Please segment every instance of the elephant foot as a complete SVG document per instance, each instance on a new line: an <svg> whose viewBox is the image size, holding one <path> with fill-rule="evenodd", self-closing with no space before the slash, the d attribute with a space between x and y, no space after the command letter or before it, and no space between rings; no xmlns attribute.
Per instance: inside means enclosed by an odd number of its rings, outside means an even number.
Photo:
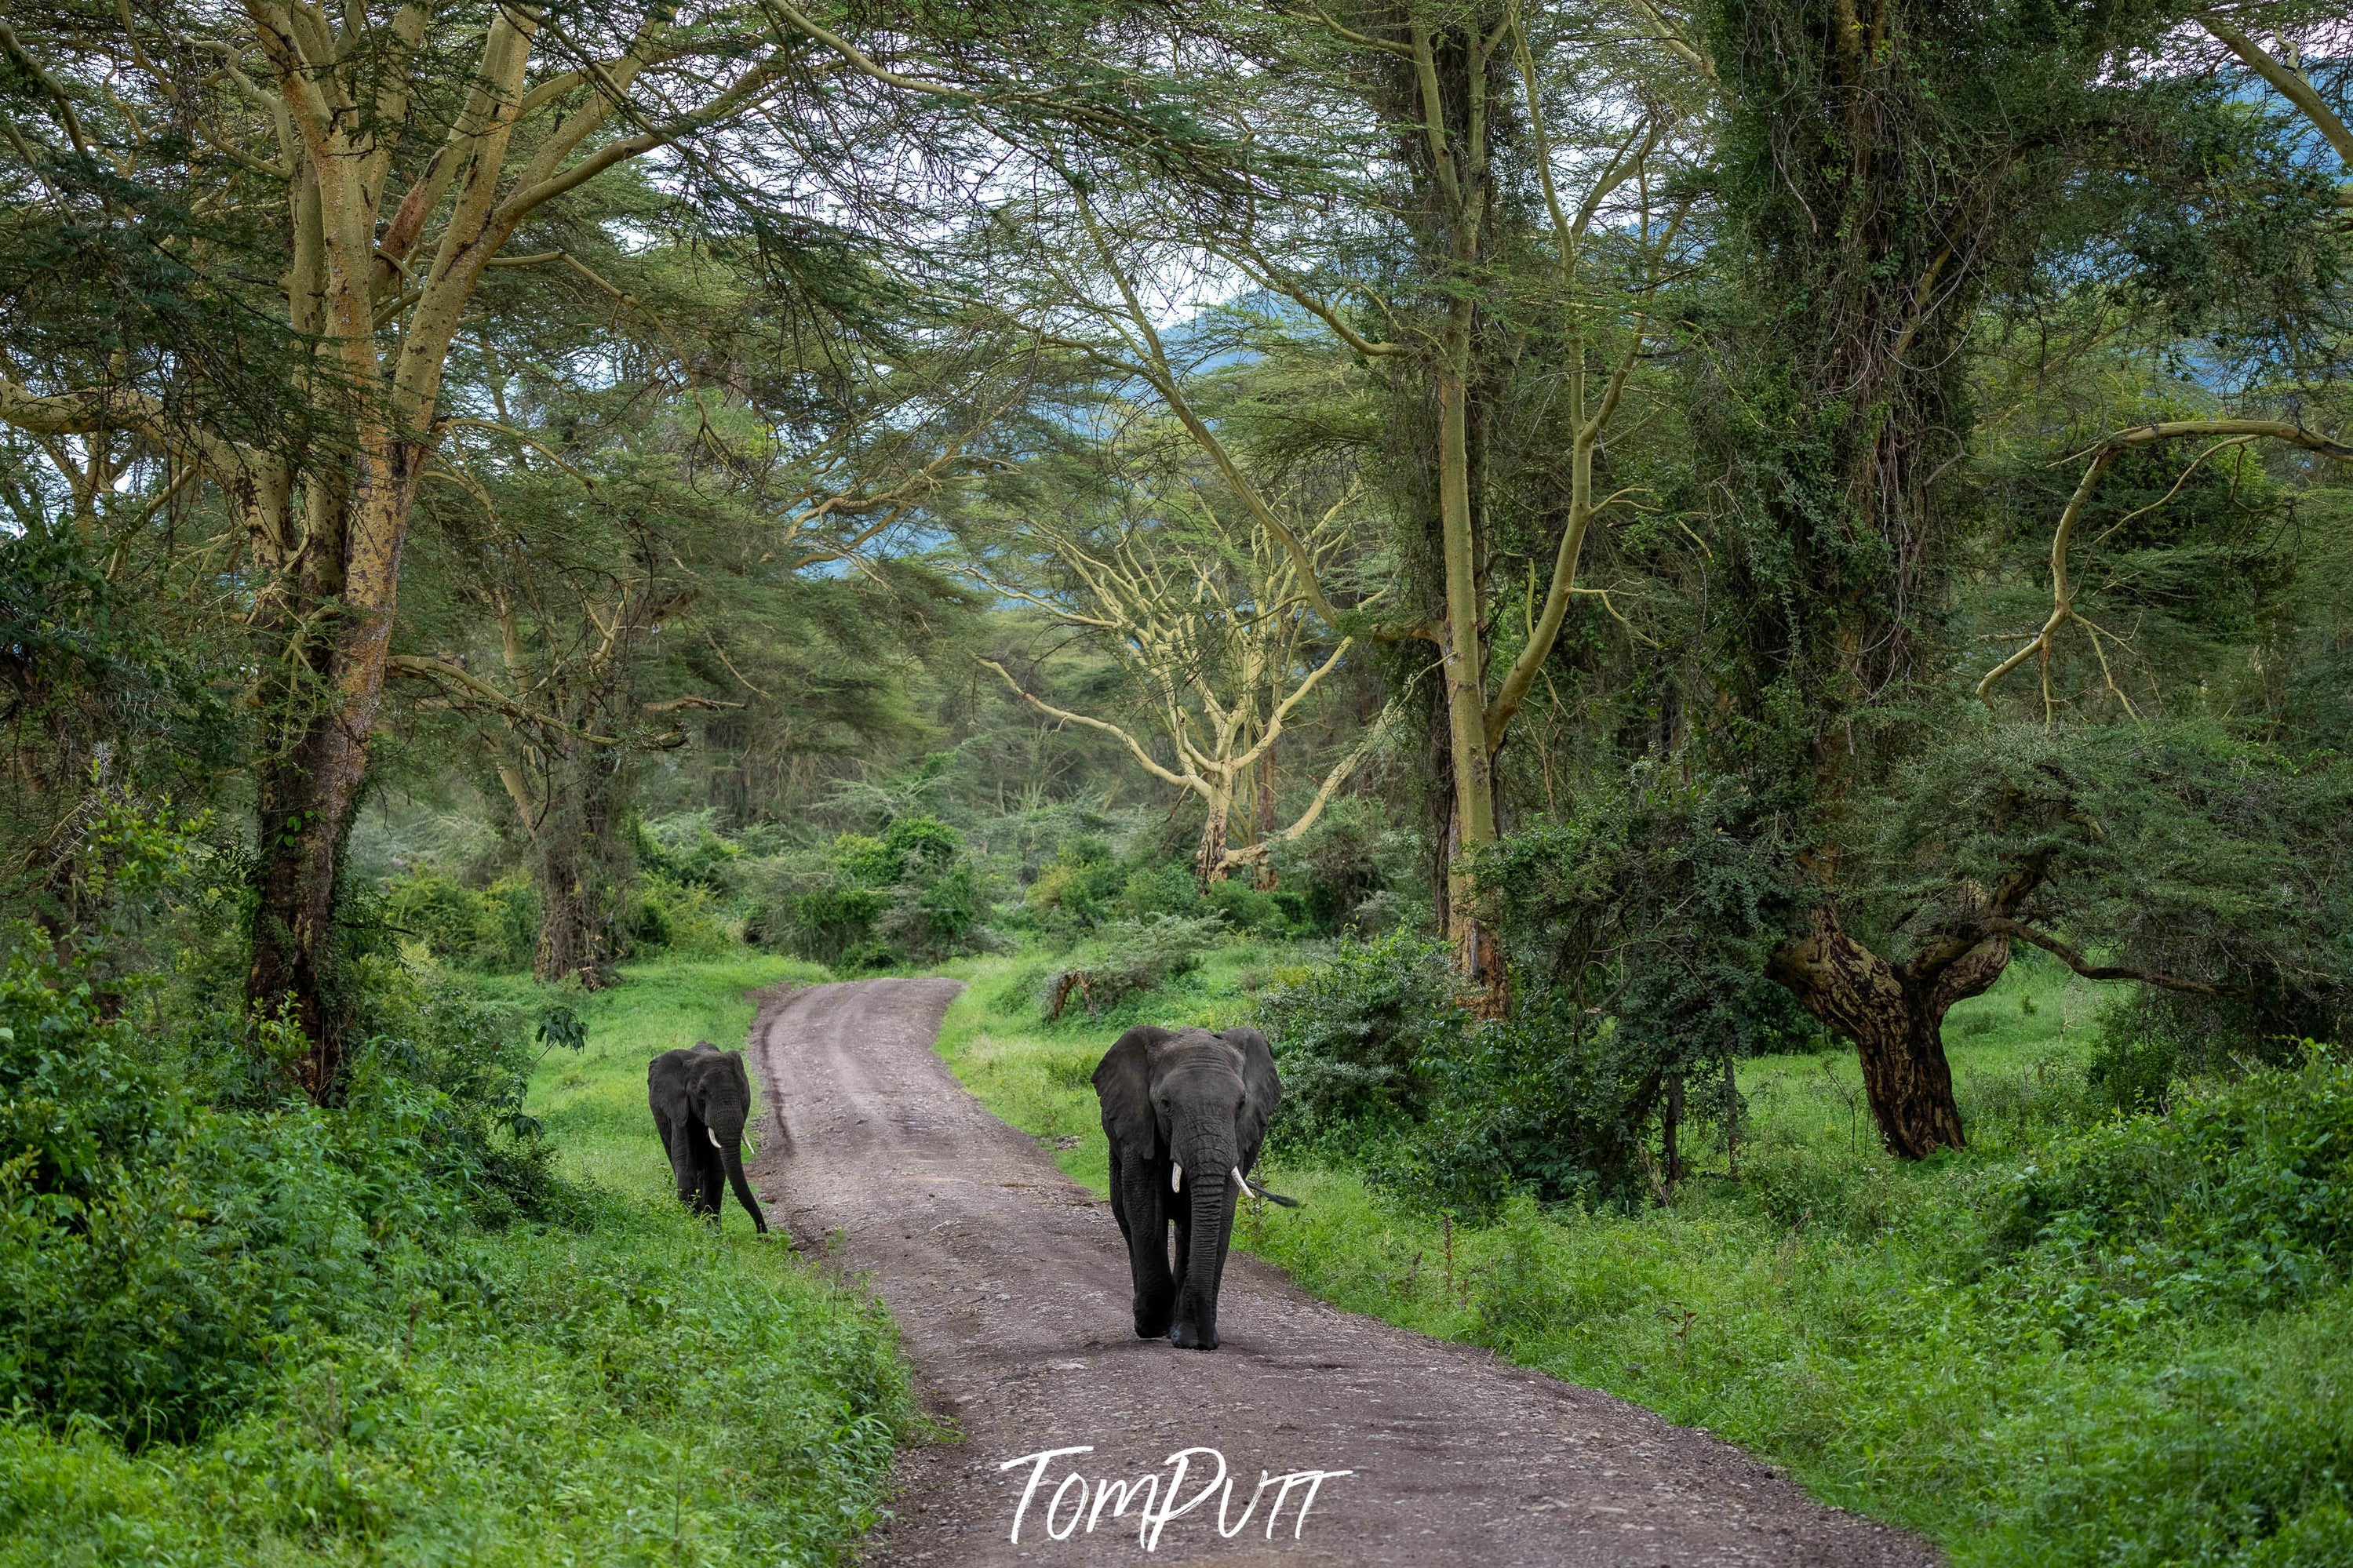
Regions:
<svg viewBox="0 0 2353 1568"><path fill-rule="evenodd" d="M1167 1331L1167 1337L1173 1344L1179 1348L1212 1351L1218 1349L1220 1342L1214 1328L1205 1331L1189 1321L1179 1321Z"/></svg>
<svg viewBox="0 0 2353 1568"><path fill-rule="evenodd" d="M1170 1331L1171 1313L1166 1308L1156 1310L1139 1309L1134 1312L1134 1331L1138 1338L1149 1340L1164 1337Z"/></svg>

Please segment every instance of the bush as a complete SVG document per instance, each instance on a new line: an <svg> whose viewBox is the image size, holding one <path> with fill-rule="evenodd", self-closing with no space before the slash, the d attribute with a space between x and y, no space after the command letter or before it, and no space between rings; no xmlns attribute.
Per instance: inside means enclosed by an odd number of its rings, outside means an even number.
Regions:
<svg viewBox="0 0 2353 1568"><path fill-rule="evenodd" d="M438 960L480 973L520 973L532 969L537 941L539 901L536 890L522 872L510 873L480 889L472 889L436 869L416 869L385 879L381 888L381 921L393 934L420 942Z"/></svg>
<svg viewBox="0 0 2353 1568"><path fill-rule="evenodd" d="M1093 1016L1199 967L1202 953L1215 942L1220 927L1215 919L1158 915L1147 921L1121 921L1108 927L1103 938L1085 950L1079 960L1049 976L1039 1001L1049 1022L1061 1015L1075 994Z"/></svg>
<svg viewBox="0 0 2353 1568"><path fill-rule="evenodd" d="M1098 836L1081 834L1067 839L1023 894L1026 910L1043 930L1066 933L1096 925L1113 915L1113 902L1124 889L1131 874L1114 859L1110 846Z"/></svg>
<svg viewBox="0 0 2353 1568"><path fill-rule="evenodd" d="M738 946L740 927L722 898L707 883L678 880L658 871L641 875L635 889L628 926L631 954L666 953L685 958L722 957Z"/></svg>
<svg viewBox="0 0 2353 1568"><path fill-rule="evenodd" d="M1995 1235L2029 1284L2003 1289L2050 1324L2073 1333L2136 1326L2152 1310L2194 1312L2268 1309L2343 1281L2353 1258L2353 1064L2329 1061L2316 1052L2300 1069L2261 1069L2205 1097L2186 1100L2167 1115L2130 1116L2059 1143L2016 1174L2002 1197Z"/></svg>
<svg viewBox="0 0 2353 1568"><path fill-rule="evenodd" d="M129 1457L98 1432L0 1424L0 1568L141 1562L229 1568L259 1563L829 1563L875 1521L894 1448L914 1416L886 1312L745 1238L721 1243L675 1212L602 1198L598 1226L587 1234L520 1232L457 1243L446 1290L409 1296L372 1337L327 1340L305 1361L281 1366L244 1413L187 1447L159 1444Z"/></svg>
<svg viewBox="0 0 2353 1568"><path fill-rule="evenodd" d="M1430 1089L1430 1065L1457 1050L1470 1019L1454 1000L1451 957L1443 944L1398 931L1366 944L1345 940L1331 963L1283 977L1260 998L1260 1016L1275 1052L1285 1094L1269 1132L1276 1148L1299 1152L1339 1145L1364 1133L1392 1131L1426 1115Z"/></svg>
<svg viewBox="0 0 2353 1568"><path fill-rule="evenodd" d="M740 890L744 847L712 830L708 822L712 813L706 811L636 823L634 829L636 856L638 867L676 885L702 888L723 899Z"/></svg>
<svg viewBox="0 0 2353 1568"><path fill-rule="evenodd" d="M2116 1007L2102 1017L2086 1075L2088 1084L2109 1109L2125 1112L2164 1112L2171 1104L2173 1085L2180 1066L2179 1045L2169 1030L2154 1026L2132 1007Z"/></svg>
<svg viewBox="0 0 2353 1568"><path fill-rule="evenodd" d="M51 1423L90 1422L132 1445L187 1438L242 1408L272 1363L446 1282L440 1241L454 1226L522 1212L557 1194L520 1110L524 1055L499 1040L490 1017L412 984L375 1015L404 1024L406 1037L370 1036L353 1052L344 1103L324 1111L290 1096L251 1110L209 1108L122 1019L101 1017L78 978L17 955L0 974L0 1400ZM264 1025L263 1055L292 1043Z"/></svg>
<svg viewBox="0 0 2353 1568"><path fill-rule="evenodd" d="M1202 898L1191 866L1166 862L1138 868L1128 875L1117 898L1117 910L1124 916L1138 920L1164 914L1191 917L1201 913Z"/></svg>
<svg viewBox="0 0 2353 1568"><path fill-rule="evenodd" d="M1279 846L1273 855L1284 888L1300 897L1299 921L1317 934L1376 934L1395 921L1393 888L1411 882L1419 847L1409 836L1383 826L1386 816L1378 802L1359 796L1343 796L1335 800L1316 824L1298 839Z"/></svg>
<svg viewBox="0 0 2353 1568"><path fill-rule="evenodd" d="M955 829L932 816L917 816L895 819L879 837L844 833L816 856L779 857L753 876L762 906L745 924L745 936L837 967L854 969L928 961L984 946L987 939L980 920L985 904L982 879Z"/></svg>

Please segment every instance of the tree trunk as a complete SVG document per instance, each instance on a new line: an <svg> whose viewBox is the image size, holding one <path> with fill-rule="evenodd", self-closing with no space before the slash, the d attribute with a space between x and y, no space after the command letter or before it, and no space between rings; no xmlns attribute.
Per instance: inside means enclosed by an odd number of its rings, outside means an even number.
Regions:
<svg viewBox="0 0 2353 1568"><path fill-rule="evenodd" d="M1466 863L1459 791L1455 796L1457 806L1449 822L1446 921L1448 941L1455 954L1457 970L1464 987L1461 1002L1476 1016L1490 1018L1504 1017L1509 1008L1508 981L1498 930L1480 911L1472 879Z"/></svg>
<svg viewBox="0 0 2353 1568"><path fill-rule="evenodd" d="M1275 791L1276 742L1269 741L1256 768L1256 833L1258 840L1263 843L1275 827ZM1262 853L1256 859L1252 885L1256 889L1271 891L1277 888L1280 879L1270 853Z"/></svg>
<svg viewBox="0 0 2353 1568"><path fill-rule="evenodd" d="M1470 859L1497 837L1492 760L1487 743L1486 662L1479 584L1476 526L1472 511L1469 426L1471 304L1465 300L1455 306L1443 362L1438 371L1440 523L1446 610L1443 650L1453 803L1450 828L1447 924L1468 1006L1480 1016L1502 1017L1508 1009L1508 992L1496 933L1480 913Z"/></svg>
<svg viewBox="0 0 2353 1568"><path fill-rule="evenodd" d="M1209 801L1197 853L1196 869L1197 884L1204 890L1228 877L1227 851L1230 794L1221 792Z"/></svg>
<svg viewBox="0 0 2353 1568"><path fill-rule="evenodd" d="M553 797L537 834L535 879L542 907L533 965L535 978L547 984L575 977L589 991L606 988L613 983L617 845L614 844L617 759L594 752L563 758L550 775Z"/></svg>
<svg viewBox="0 0 2353 1568"><path fill-rule="evenodd" d="M586 990L603 989L610 983L613 953L609 938L610 923L602 868L576 835L565 834L563 842L544 845L538 858L536 879L541 909L533 961L533 976L543 984L575 977Z"/></svg>
<svg viewBox="0 0 2353 1568"><path fill-rule="evenodd" d="M339 1090L350 999L339 994L334 922L341 883L341 858L367 767L370 738L381 706L400 561L422 450L378 431L363 447L352 471L314 479L309 486L303 551L279 575L284 597L277 619L287 638L283 665L263 693L266 731L257 788L256 903L247 987L248 1006L259 1014L290 1016L310 1044L294 1070L314 1103L328 1103Z"/></svg>
<svg viewBox="0 0 2353 1568"><path fill-rule="evenodd" d="M1777 948L1767 963L1767 975L1790 991L1808 1011L1857 1046L1867 1097L1886 1148L1902 1158L1921 1159L1941 1148L1962 1148L1965 1137L1941 1037L1941 1019L1955 1002L1983 992L2000 977L2010 953L2007 937L1988 938L1920 973L1891 964L1845 933L1833 905L1816 907L1806 932Z"/></svg>
<svg viewBox="0 0 2353 1568"><path fill-rule="evenodd" d="M258 1014L284 1016L298 1026L310 1045L294 1067L299 1082L314 1103L328 1103L338 1091L351 999L340 994L334 921L341 882L341 857L365 775L370 735L380 704L390 617L353 614L343 628L313 642L311 668L290 669L273 697L276 709L264 758L257 769L256 902L247 986L248 1005ZM312 671L336 698L322 709L311 689Z"/></svg>

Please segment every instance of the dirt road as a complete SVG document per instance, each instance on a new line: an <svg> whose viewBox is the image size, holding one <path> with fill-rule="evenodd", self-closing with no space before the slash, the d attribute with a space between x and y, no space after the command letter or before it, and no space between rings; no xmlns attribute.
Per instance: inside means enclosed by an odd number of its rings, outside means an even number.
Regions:
<svg viewBox="0 0 2353 1568"><path fill-rule="evenodd" d="M962 1429L963 1441L919 1447L902 1458L896 1517L870 1554L886 1564L1169 1563L1439 1565L1931 1564L1938 1558L1917 1540L1820 1505L1737 1449L1636 1406L1322 1304L1252 1258L1232 1254L1219 1308L1222 1350L1208 1355L1133 1337L1123 1243L1108 1206L1059 1173L1033 1140L990 1116L957 1084L932 1047L955 981L881 980L796 990L765 1004L754 1026L751 1057L789 1142L774 1129L756 1174L765 1202L806 1247L838 1237L841 1266L870 1277L893 1310L928 1403Z"/></svg>

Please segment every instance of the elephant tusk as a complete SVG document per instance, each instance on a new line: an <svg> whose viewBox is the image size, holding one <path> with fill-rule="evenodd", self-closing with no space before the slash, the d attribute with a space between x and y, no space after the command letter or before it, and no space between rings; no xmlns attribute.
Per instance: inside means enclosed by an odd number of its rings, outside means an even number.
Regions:
<svg viewBox="0 0 2353 1568"><path fill-rule="evenodd" d="M1301 1207L1298 1201L1253 1185L1242 1173L1240 1167L1236 1165L1231 1173L1235 1181L1250 1195L1288 1207Z"/></svg>
<svg viewBox="0 0 2353 1568"><path fill-rule="evenodd" d="M1170 1191L1174 1193L1180 1191L1183 1173L1181 1163L1172 1162Z"/></svg>
<svg viewBox="0 0 2353 1568"><path fill-rule="evenodd" d="M706 1127L706 1136L710 1141L713 1148L723 1152L723 1147L717 1139L714 1131Z"/></svg>

